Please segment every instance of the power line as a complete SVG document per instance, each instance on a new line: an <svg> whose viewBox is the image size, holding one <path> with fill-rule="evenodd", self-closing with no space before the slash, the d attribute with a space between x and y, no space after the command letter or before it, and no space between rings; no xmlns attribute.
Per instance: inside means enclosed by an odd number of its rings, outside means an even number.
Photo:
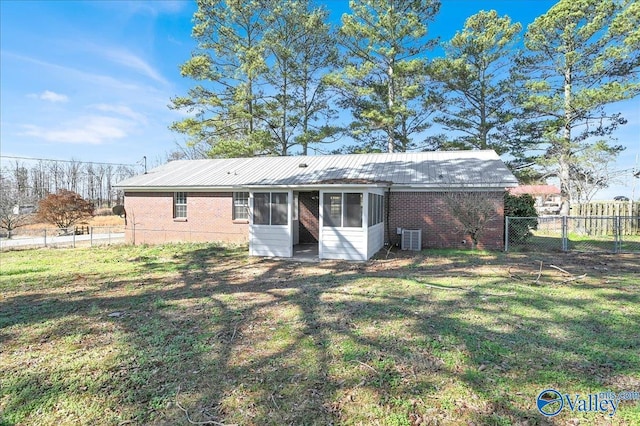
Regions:
<svg viewBox="0 0 640 426"><path fill-rule="evenodd" d="M4 158L15 159L27 160L34 161L48 161L53 162L76 163L87 164L106 165L129 166L139 166L139 164L127 163L120 163L98 162L89 161L73 160L62 160L56 159L38 158L28 157L14 156L0 155L0 159Z"/></svg>

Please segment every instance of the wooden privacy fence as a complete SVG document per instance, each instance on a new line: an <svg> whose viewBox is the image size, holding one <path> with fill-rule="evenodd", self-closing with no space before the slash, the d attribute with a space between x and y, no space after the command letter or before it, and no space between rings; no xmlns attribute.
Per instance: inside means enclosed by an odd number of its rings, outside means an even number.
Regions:
<svg viewBox="0 0 640 426"><path fill-rule="evenodd" d="M571 214L575 219L574 232L583 233L590 235L611 235L617 232L621 235L636 235L640 234L640 224L638 219L640 216L640 202L620 201L606 201L604 202L595 202L573 205L571 208ZM611 218L619 218L617 222L612 221Z"/></svg>
<svg viewBox="0 0 640 426"><path fill-rule="evenodd" d="M599 202L594 202L572 205L571 208L571 216L640 216L640 202L622 201L597 201Z"/></svg>

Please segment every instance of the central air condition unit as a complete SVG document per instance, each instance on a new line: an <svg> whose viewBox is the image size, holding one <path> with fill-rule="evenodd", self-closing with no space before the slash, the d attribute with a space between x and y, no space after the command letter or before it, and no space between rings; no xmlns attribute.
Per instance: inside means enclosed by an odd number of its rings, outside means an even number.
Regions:
<svg viewBox="0 0 640 426"><path fill-rule="evenodd" d="M402 229L402 234L401 249L404 250L421 251L421 229L414 230L408 229Z"/></svg>

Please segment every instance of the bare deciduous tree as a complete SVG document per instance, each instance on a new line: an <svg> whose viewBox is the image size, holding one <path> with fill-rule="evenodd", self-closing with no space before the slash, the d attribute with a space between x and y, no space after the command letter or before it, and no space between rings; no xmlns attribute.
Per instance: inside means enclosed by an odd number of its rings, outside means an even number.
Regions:
<svg viewBox="0 0 640 426"><path fill-rule="evenodd" d="M500 225L498 211L498 207L493 199L488 197L486 192L465 191L463 192L447 192L444 194L445 206L452 218L456 220L458 231L464 235L470 237L472 242L472 249L475 249L486 231Z"/></svg>
<svg viewBox="0 0 640 426"><path fill-rule="evenodd" d="M30 213L22 209L20 195L14 183L6 176L0 172L0 229L6 229L9 239L13 230L29 223L32 216Z"/></svg>

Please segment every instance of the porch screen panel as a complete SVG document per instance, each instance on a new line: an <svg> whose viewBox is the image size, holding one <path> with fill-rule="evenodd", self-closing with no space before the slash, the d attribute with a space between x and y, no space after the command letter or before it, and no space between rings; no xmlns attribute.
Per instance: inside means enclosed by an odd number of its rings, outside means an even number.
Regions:
<svg viewBox="0 0 640 426"><path fill-rule="evenodd" d="M323 218L324 226L329 227L338 227L342 226L342 193L325 193L323 197L323 202L324 206L323 211Z"/></svg>
<svg viewBox="0 0 640 426"><path fill-rule="evenodd" d="M384 196L377 194L369 194L369 203L368 210L369 214L368 219L368 226L373 226L380 223L384 222Z"/></svg>
<svg viewBox="0 0 640 426"><path fill-rule="evenodd" d="M268 225L270 221L269 201L270 195L269 193L254 193L254 218L253 223L257 225Z"/></svg>
<svg viewBox="0 0 640 426"><path fill-rule="evenodd" d="M362 227L362 193L345 193L345 215L343 225L345 227Z"/></svg>
<svg viewBox="0 0 640 426"><path fill-rule="evenodd" d="M271 225L284 225L288 224L288 193L271 193Z"/></svg>

